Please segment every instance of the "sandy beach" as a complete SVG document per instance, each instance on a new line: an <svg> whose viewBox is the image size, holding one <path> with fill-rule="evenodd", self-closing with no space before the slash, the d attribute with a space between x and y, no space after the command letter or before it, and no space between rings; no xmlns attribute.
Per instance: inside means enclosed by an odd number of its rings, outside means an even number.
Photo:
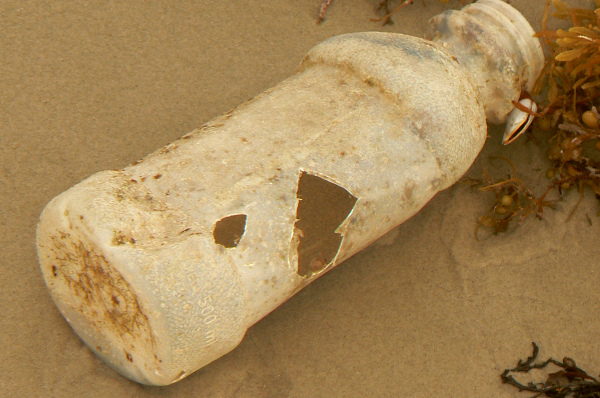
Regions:
<svg viewBox="0 0 600 398"><path fill-rule="evenodd" d="M322 40L341 33L364 31L396 32L423 37L431 17L449 8L460 9L461 1L416 0L392 18L396 24L384 26L373 21L378 0L333 1L323 24L316 24L320 0L275 1L269 0L190 2L176 0L141 3L102 1L56 1L42 4L7 1L0 4L0 102L0 275L0 397L529 397L500 381L500 373L530 355L533 340L540 346L540 359L571 357L594 377L600 373L600 225L598 200L588 190L574 212L580 194L573 189L539 220L532 216L498 236L483 227L475 240L476 221L493 204L494 194L479 192L467 183L459 183L437 195L420 213L301 291L250 329L238 348L176 384L165 387L147 387L125 379L97 358L72 330L53 303L39 269L34 233L40 212L53 197L98 171L125 167L292 75L306 52ZM507 176L509 165L493 157L510 158L524 182L539 196L548 184L545 135L537 132L506 147L501 144L502 126L490 127L488 141L467 177L481 179L484 166L498 178ZM539 31L545 0L511 0L513 4ZM564 0L568 5L592 7L592 0Z"/></svg>

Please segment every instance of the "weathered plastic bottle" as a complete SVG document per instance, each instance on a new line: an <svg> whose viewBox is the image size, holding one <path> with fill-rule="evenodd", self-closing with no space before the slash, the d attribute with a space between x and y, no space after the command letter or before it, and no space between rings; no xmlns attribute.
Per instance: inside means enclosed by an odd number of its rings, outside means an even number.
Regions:
<svg viewBox="0 0 600 398"><path fill-rule="evenodd" d="M99 172L53 199L43 211L36 235L41 269L55 303L77 333L95 353L123 375L140 383L162 385L173 383L232 350L241 341L247 329L303 287L416 213L439 191L450 186L466 172L484 144L487 132L486 119L502 123L523 89L531 86L541 69L544 57L527 21L513 8L498 0L482 0L459 11L447 12L433 19L433 42L398 34L378 33L347 34L326 40L308 52L297 74L173 143L122 170Z"/></svg>

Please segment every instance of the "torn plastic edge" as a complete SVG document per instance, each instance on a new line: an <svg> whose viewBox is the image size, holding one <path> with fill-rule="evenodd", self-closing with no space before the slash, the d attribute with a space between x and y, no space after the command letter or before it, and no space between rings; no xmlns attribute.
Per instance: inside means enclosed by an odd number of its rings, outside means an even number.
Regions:
<svg viewBox="0 0 600 398"><path fill-rule="evenodd" d="M288 264L290 268L295 270L298 275L304 278L311 279L316 275L319 275L331 269L338 263L338 259L343 247L347 230L355 211L359 198L347 189L342 183L331 177L322 173L316 172L310 172L304 169L300 168L298 173L296 197L296 204L294 210L295 220L290 237L290 249L288 259ZM344 217L339 223L335 221L336 229L328 231L326 235L334 234L339 236L339 242L331 259L325 258L326 262L318 258L312 259L308 267L302 263L303 257L301 252L302 246L302 240L305 236L304 231L297 227L302 217L299 217L299 211L302 211L301 206L303 198L299 196L301 187L302 179L306 175L316 178L323 182L330 184L332 189L337 190L332 194L339 195L344 192L348 196L346 204L351 206L343 212ZM319 267L313 266L313 262L320 262ZM334 203L334 206L338 206L340 198ZM314 200L314 196L310 197Z"/></svg>
<svg viewBox="0 0 600 398"><path fill-rule="evenodd" d="M244 236L246 231L247 215L245 214L233 214L221 218L216 222L213 231L213 236L215 243L227 248L233 248L237 247L239 243Z"/></svg>

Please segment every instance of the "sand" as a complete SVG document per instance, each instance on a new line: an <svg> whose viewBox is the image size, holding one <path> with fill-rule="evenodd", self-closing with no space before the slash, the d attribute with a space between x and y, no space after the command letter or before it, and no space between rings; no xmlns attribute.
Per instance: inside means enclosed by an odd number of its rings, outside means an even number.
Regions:
<svg viewBox="0 0 600 398"><path fill-rule="evenodd" d="M333 1L325 23L316 25L319 0L278 1L270 0L187 2L179 0L147 3L59 1L41 5L11 1L0 4L0 82L2 102L0 113L0 303L0 397L529 397L500 382L500 373L531 353L532 340L541 346L541 358L570 356L593 375L600 373L600 295L598 202L589 191L570 219L580 194L572 191L540 220L530 217L519 227L497 236L481 229L478 241L473 237L477 219L493 203L493 195L479 193L467 184L458 184L435 197L418 215L318 280L252 327L238 348L175 385L160 388L139 385L118 375L93 355L66 323L52 302L38 268L35 245L35 228L40 211L51 198L99 170L121 168L170 142L294 73L296 66L309 48L332 35L356 31L380 30L422 36L430 17L461 2L416 1L395 17L396 25L384 26L370 21L378 1ZM501 130L492 127L487 144L468 176L481 179L483 164L502 178L509 168L489 156L510 157L528 185L538 194L544 191L546 162L543 140L520 139L508 147L500 145ZM539 30L544 0L511 0ZM591 6L591 0L572 0L567 3Z"/></svg>

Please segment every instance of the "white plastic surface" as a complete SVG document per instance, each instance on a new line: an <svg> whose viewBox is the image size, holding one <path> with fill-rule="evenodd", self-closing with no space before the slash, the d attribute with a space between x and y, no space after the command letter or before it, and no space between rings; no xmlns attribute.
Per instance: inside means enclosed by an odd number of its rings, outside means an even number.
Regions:
<svg viewBox="0 0 600 398"><path fill-rule="evenodd" d="M468 64L461 64L442 46L417 38L387 33L357 33L330 38L309 52L296 75L123 170L100 172L53 199L41 215L37 239L41 268L53 299L74 329L93 351L125 376L144 384L166 385L177 381L228 352L238 345L248 328L318 276L322 275L419 211L440 190L452 185L466 172L484 144L487 132L483 99ZM513 62L518 65L529 60L525 54Z"/></svg>

